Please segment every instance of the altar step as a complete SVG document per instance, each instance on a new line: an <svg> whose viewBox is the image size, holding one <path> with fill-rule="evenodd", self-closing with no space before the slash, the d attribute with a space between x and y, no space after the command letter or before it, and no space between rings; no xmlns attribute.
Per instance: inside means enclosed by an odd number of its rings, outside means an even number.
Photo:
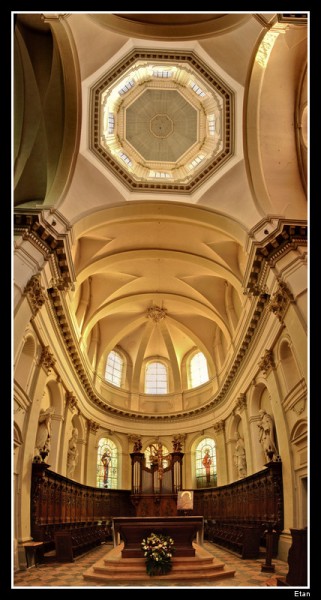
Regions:
<svg viewBox="0 0 321 600"><path fill-rule="evenodd" d="M203 548L193 543L196 553L195 557L173 557L172 562L172 569L169 574L158 577L150 577L146 572L145 558L122 558L121 553L124 544L122 544L110 550L106 556L83 573L84 580L95 582L109 582L112 580L123 581L150 581L154 582L158 580L182 580L186 581L207 579L206 580L214 580L223 578L234 577L235 570L226 570L224 563L217 560L208 552Z"/></svg>

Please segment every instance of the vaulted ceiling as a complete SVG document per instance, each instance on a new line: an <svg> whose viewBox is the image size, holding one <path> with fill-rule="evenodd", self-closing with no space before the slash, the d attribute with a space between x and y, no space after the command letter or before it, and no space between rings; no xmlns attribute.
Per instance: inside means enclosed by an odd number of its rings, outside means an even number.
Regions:
<svg viewBox="0 0 321 600"><path fill-rule="evenodd" d="M306 219L306 137L300 133L306 121L306 27L288 22L275 14L140 15L75 13L62 16L18 15L17 84L21 92L17 106L16 155L16 202L19 211L45 209L71 232L71 252L76 280L68 294L68 307L79 343L94 376L103 378L107 353L117 346L125 353L132 370L126 384L139 391L143 365L149 357L161 357L172 365L171 392L183 391L185 385L182 370L183 359L196 347L206 355L211 378L218 377L232 353L245 315L244 281L252 241L270 233L277 218ZM33 50L36 43L47 58L47 72ZM26 110L28 95L37 93L37 102ZM160 77L157 71L173 70L170 77ZM163 312L159 321L153 312L155 307ZM52 116L54 109L59 117L54 128ZM105 116L102 109L111 101ZM18 118L24 110L24 120Z"/></svg>

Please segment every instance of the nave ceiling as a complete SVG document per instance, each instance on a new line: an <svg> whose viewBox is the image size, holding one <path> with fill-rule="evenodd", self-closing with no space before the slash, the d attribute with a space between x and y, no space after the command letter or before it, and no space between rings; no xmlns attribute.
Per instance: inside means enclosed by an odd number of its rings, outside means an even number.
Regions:
<svg viewBox="0 0 321 600"><path fill-rule="evenodd" d="M103 380L107 353L118 346L128 359L132 375L124 384L142 392L142 372L147 360L159 357L172 364L171 393L182 393L186 384L181 372L184 358L197 347L207 358L210 378L217 378L232 355L246 315L247 297L244 293L251 241L259 242L276 232L278 219L306 219L306 198L304 186L304 155L299 162L297 149L302 145L293 126L293 113L303 114L305 93L306 29L299 25L282 24L273 13L261 15L206 15L192 23L175 17L168 37L168 24L159 16L146 15L147 21L142 23L138 16L67 14L55 20L52 16L22 15L17 16L19 58L18 81L24 90L17 108L23 111L29 94L36 94L39 101L25 113L25 122L18 121L16 158L18 167L16 190L17 212L49 211L48 222L60 234L68 230L75 278L67 294L66 304L77 340L94 379ZM228 90L232 108L229 133L230 157L194 186L193 182L202 172L196 164L195 177L188 180L189 187L176 191L156 179L156 186L150 187L145 171L136 170L134 180L142 183L141 190L127 185L126 170L112 169L93 153L91 128L95 114L92 90L119 68L116 81L121 82L122 70L131 68L125 61L137 52L152 56L147 64L172 65L170 55L189 56L196 56L198 89L209 81L200 73L203 66ZM174 108L167 103L163 112L158 104L154 112L150 110L151 92L163 89L155 77L145 91L128 103L121 127L128 127L126 149L132 146L137 164L136 132L139 137L138 151L154 161L152 171L162 171L162 155L144 145L146 137L140 135L138 113L143 116L153 144L157 148L156 122L167 129L160 139L174 141L172 128ZM180 146L166 163L175 163L194 143L202 141L200 125L210 114L200 99L192 99L190 87L187 91L187 115L195 114L197 128L192 124L180 134ZM48 74L30 51L32 37L38 37L46 51ZM215 110L220 110L222 129L228 132L224 102L214 89ZM50 121L54 103L59 118L56 132ZM210 167L216 157L209 150L206 166ZM39 123L38 135L31 140L35 122ZM27 67L30 78L22 83L22 74ZM61 84L67 73L68 94ZM266 35L272 32L269 43L263 44ZM65 128L72 114L73 127ZM135 125L130 132L130 118ZM223 137L223 151L228 141Z"/></svg>

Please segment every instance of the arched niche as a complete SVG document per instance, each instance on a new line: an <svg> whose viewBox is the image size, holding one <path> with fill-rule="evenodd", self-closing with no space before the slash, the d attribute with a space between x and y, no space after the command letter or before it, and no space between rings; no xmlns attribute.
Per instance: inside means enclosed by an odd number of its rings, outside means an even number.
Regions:
<svg viewBox="0 0 321 600"><path fill-rule="evenodd" d="M230 478L232 482L246 476L246 465L240 462L240 458L241 454L245 456L244 433L243 423L240 414L233 414L228 421L226 428L226 435L228 450L228 459ZM244 448L244 453L241 453L241 448ZM238 442L240 438L242 442Z"/></svg>
<svg viewBox="0 0 321 600"><path fill-rule="evenodd" d="M284 380L285 390L287 392L291 391L294 386L301 379L300 374L298 369L297 364L288 340L283 339L279 346L279 357L283 376Z"/></svg>
<svg viewBox="0 0 321 600"><path fill-rule="evenodd" d="M32 335L27 335L19 358L17 364L15 368L14 375L15 379L26 393L30 387L31 382L34 368L36 356L36 343Z"/></svg>
<svg viewBox="0 0 321 600"><path fill-rule="evenodd" d="M255 470L261 470L267 461L263 448L260 442L260 430L259 426L260 420L259 410L264 410L272 417L274 424L273 431L276 447L278 447L277 435L274 416L271 404L271 398L269 390L263 382L258 382L254 387L251 394L249 396L249 404L250 424L252 443L252 454Z"/></svg>
<svg viewBox="0 0 321 600"><path fill-rule="evenodd" d="M83 474L85 458L85 429L81 418L78 414L74 414L71 420L70 426L67 431L67 444L64 444L64 447L67 448L67 454L65 458L67 477L68 475L67 463L68 461L68 453L69 443L72 437L72 433L74 429L77 429L78 433L77 448L78 452L76 464L72 478L77 481L82 482L83 480Z"/></svg>

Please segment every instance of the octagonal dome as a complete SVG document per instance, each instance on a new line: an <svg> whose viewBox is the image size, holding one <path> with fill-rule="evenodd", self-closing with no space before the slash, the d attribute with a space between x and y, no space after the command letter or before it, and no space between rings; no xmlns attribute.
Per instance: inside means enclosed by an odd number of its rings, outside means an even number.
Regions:
<svg viewBox="0 0 321 600"><path fill-rule="evenodd" d="M141 155L145 161L158 161L175 163L197 140L197 112L177 90L147 89L126 109L126 131L125 136L127 140Z"/></svg>
<svg viewBox="0 0 321 600"><path fill-rule="evenodd" d="M135 49L91 88L92 117L91 122L90 149L99 160L131 191L165 190L185 193L191 193L222 166L233 155L234 119L233 108L234 94L215 72L204 69L201 60L192 52L170 53L155 51L152 55L144 50Z"/></svg>

